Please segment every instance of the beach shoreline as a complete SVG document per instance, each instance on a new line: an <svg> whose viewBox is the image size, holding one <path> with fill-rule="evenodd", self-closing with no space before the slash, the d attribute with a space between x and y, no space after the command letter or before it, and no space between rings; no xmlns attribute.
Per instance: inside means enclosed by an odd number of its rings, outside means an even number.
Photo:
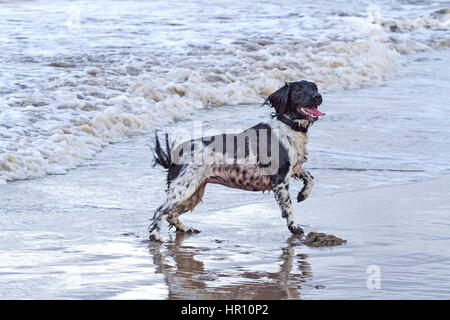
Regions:
<svg viewBox="0 0 450 320"><path fill-rule="evenodd" d="M0 299L448 299L450 295L449 211L450 173L450 93L449 46L450 12L447 1L392 1L331 3L324 1L279 2L193 1L177 7L162 1L37 1L3 0L0 19L0 126ZM319 111L326 113L308 129L307 160L302 167L313 175L316 183L308 200L294 204L295 222L307 232L323 232L347 240L343 245L318 248L305 246L301 240L290 233L272 193L249 192L208 184L203 202L180 218L185 225L203 231L194 235L177 234L163 225L161 244L149 243L148 226L155 210L166 199L166 171L154 166L155 129L177 143L194 138L241 131L267 121L277 121L265 99L285 83L302 80L314 81L323 99ZM293 200L304 185L292 179L289 189Z"/></svg>
<svg viewBox="0 0 450 320"><path fill-rule="evenodd" d="M162 299L253 299L385 299L448 298L450 291L448 286L450 255L443 249L450 245L447 216L450 180L449 176L421 182L322 195L320 183L309 199L294 206L296 220L305 230L331 233L348 241L345 245L328 248L309 248L290 235L281 216L273 195L235 190L208 184L203 203L193 212L182 216L182 221L201 230L200 234L191 236L177 235L164 226L162 234L163 244L154 246L148 242L147 226L153 210L164 196L164 171L151 166L152 156L148 149L148 136L134 136L131 142L112 144L87 165L62 175L21 181L1 186L1 201L3 227L0 233L3 240L0 245L1 299L17 298ZM379 266L381 273L381 289L367 289L368 270L369 266ZM301 187L300 183L293 182L293 194Z"/></svg>

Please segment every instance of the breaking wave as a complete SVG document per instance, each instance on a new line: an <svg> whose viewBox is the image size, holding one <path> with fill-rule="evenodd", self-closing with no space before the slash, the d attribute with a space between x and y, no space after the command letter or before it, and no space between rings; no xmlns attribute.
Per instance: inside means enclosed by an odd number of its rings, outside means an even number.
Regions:
<svg viewBox="0 0 450 320"><path fill-rule="evenodd" d="M432 33L450 29L449 10L442 10L416 18L383 18L379 13L368 11L362 15L331 14L305 23L305 18L297 16L288 17L292 24L301 22L311 27L307 31L282 36L278 33L254 33L243 38L239 33L217 38L214 43L187 42L171 51L158 49L130 57L125 46L115 51L113 46L109 49L116 54L97 57L98 50L85 56L62 54L59 59L43 54L31 57L19 57L11 52L9 59L25 65L29 59L41 66L32 72L41 79L13 83L16 76L6 77L0 85L5 97L0 103L0 182L52 174L61 174L81 164L108 143L119 141L131 133L141 132L188 117L193 110L210 106L237 104L259 103L285 81L307 79L316 82L321 92L360 88L369 85L380 85L387 79L401 72L402 55L432 48L449 46L448 33ZM316 31L317 22L321 29Z"/></svg>

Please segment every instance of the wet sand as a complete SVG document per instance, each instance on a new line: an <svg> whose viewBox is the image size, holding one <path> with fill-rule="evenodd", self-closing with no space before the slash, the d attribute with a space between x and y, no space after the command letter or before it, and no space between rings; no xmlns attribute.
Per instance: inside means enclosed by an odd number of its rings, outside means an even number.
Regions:
<svg viewBox="0 0 450 320"><path fill-rule="evenodd" d="M379 18L374 6L357 2L332 6L318 2L285 3L283 11L275 8L279 3L258 3L261 10L255 11L253 4L239 1L240 15L235 15L236 6L219 6L211 1L211 10L200 0L172 11L164 1L141 2L109 4L107 15L100 0L95 5L49 2L45 5L18 1L5 3L0 40L4 63L0 64L0 218L0 298L51 299L216 299L375 299L450 298L449 210L450 132L448 20L436 11L444 8L442 3L409 4L381 2ZM163 229L163 244L149 244L147 228L154 209L164 200L165 172L152 166L150 147L154 126L170 131L194 126L185 118L201 120L209 129L244 129L268 118L271 110L256 106L285 80L316 80L325 99L320 108L328 115L312 127L306 167L317 179L311 198L295 206L296 221L308 232L324 232L348 240L345 245L321 248L309 247L290 235L272 194L251 193L208 185L203 203L180 219L187 225L203 230L199 235L185 236ZM68 17L70 8L81 10L81 25L72 29ZM380 289L368 289L369 271L379 270ZM294 199L302 184L294 181L290 189ZM42 177L9 183L4 182L33 176Z"/></svg>
<svg viewBox="0 0 450 320"><path fill-rule="evenodd" d="M186 225L200 229L202 233L190 236L177 235L165 227L162 233L163 245L149 244L147 227L153 211L164 199L165 171L151 166L153 161L149 146L153 141L153 134L136 135L107 146L91 160L64 175L54 175L0 185L0 298L7 299L195 299L199 298L270 299L448 299L450 294L449 175L447 142L449 134L445 116L447 112L448 73L443 72L446 52L438 52L435 57L425 52L419 63L412 63L406 77L397 79L386 86L325 95L323 109L328 115L312 127L309 144L309 159L305 166L314 175L316 182L310 198L300 204L294 203L296 222L302 225L306 234L311 231L333 234L348 241L345 245L320 248L308 247L289 233L272 194L239 191L216 185L207 185L204 200L194 211L180 217ZM202 120L205 127L224 131L229 128L244 129L267 119L270 110L252 105L240 105L197 110L190 119ZM380 289L367 289L368 270L380 270ZM164 130L193 129L193 122L185 120L163 128ZM291 195L294 199L302 185L298 181L291 183ZM425 84L429 95L425 96L418 87Z"/></svg>
<svg viewBox="0 0 450 320"><path fill-rule="evenodd" d="M305 229L331 232L348 240L346 245L329 248L311 248L301 244L298 238L289 235L278 215L275 204L271 201L238 206L208 213L208 222L199 216L191 215L184 220L204 230L203 234L190 237L178 236L151 251L169 287L169 298L178 299L381 299L447 299L450 295L450 252L441 249L450 245L447 215L450 210L450 176L439 180L422 183L339 194L328 197L317 197L295 207L297 219L306 225ZM368 289L367 284L369 266L377 266L381 272L380 289Z"/></svg>
<svg viewBox="0 0 450 320"><path fill-rule="evenodd" d="M448 214L450 210L450 177L401 186L384 187L327 195L321 192L320 183L310 199L295 205L296 222L302 225L306 233L313 231L331 233L348 241L342 246L319 248L306 247L288 231L272 195L228 189L221 186L208 185L204 199L194 212L182 216L183 223L201 230L201 234L185 236L163 229L162 236L164 243L155 245L148 242L147 226L153 210L164 198L164 171L151 166L152 161L148 146L151 135L134 136L131 141L111 145L86 165L63 175L17 182L1 186L0 298L9 299L15 298L162 299L385 299L450 298L450 243ZM368 290L367 285L367 267L377 265L381 272L381 289ZM302 185L294 182L293 196Z"/></svg>

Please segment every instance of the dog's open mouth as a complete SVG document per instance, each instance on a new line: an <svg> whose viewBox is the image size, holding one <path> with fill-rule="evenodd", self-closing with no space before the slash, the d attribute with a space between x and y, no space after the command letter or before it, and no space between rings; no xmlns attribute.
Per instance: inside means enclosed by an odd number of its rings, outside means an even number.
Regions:
<svg viewBox="0 0 450 320"><path fill-rule="evenodd" d="M317 105L316 107L297 107L298 112L302 114L307 116L310 119L315 119L319 117L320 116L324 116L325 114L317 109Z"/></svg>

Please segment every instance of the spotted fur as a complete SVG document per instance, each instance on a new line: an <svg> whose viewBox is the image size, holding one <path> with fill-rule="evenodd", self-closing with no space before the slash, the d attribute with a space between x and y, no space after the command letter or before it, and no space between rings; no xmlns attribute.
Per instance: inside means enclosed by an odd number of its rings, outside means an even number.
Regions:
<svg viewBox="0 0 450 320"><path fill-rule="evenodd" d="M207 184L212 183L249 191L261 191L272 190L280 208L282 217L286 219L288 229L294 234L303 234L303 230L294 224L294 214L289 192L289 182L292 177L303 180L304 186L296 200L303 201L310 195L314 182L313 176L301 167L307 159L306 148L310 124L315 121L293 112L298 109L298 105L308 106L317 102L317 87L313 90L310 82L303 81L289 84L289 88L284 87L273 94L267 100L277 111L274 118L265 123L261 123L238 134L230 135L220 135L187 141L173 148L170 144L166 133L166 151L162 148L156 135L155 162L168 170L166 200L155 212L149 229L151 241L160 241L160 231L164 217L178 232L197 233L198 230L184 226L179 219L180 215L194 208L202 199ZM304 86L302 93L296 101L291 90L297 90L294 86ZM269 100L279 92L286 97ZM282 108L278 103L285 103ZM280 121L280 116L287 117ZM306 99L308 95L315 98Z"/></svg>

